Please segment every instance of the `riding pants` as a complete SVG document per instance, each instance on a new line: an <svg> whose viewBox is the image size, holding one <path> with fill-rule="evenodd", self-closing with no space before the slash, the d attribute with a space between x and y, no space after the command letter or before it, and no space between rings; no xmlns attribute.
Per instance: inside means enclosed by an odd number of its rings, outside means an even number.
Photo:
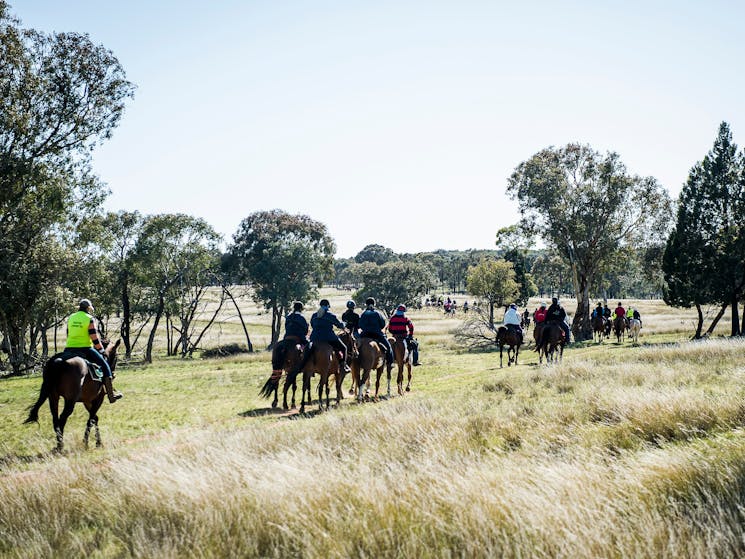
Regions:
<svg viewBox="0 0 745 559"><path fill-rule="evenodd" d="M112 372L108 363L102 354L93 347L89 347L87 348L65 348L65 352L71 352L76 354L90 362L94 363L100 367L103 375L103 377L112 377Z"/></svg>

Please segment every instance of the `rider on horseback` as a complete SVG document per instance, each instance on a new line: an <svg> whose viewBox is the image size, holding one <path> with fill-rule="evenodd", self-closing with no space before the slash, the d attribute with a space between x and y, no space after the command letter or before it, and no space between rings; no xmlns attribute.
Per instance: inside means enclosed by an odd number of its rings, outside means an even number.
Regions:
<svg viewBox="0 0 745 559"><path fill-rule="evenodd" d="M344 323L346 325L346 329L350 331L354 338L359 338L358 324L360 317L354 310L356 305L353 300L350 300L346 303L347 309L342 315L341 319Z"/></svg>
<svg viewBox="0 0 745 559"><path fill-rule="evenodd" d="M399 305L396 311L389 321L388 330L396 340L404 340L407 346L411 348L412 354L412 365L417 366L421 363L418 362L418 343L413 337L414 331L414 327L412 322L409 318L405 316L406 308L404 305Z"/></svg>
<svg viewBox="0 0 745 559"><path fill-rule="evenodd" d="M593 311L592 316L593 318L598 317L603 317L604 315L604 310L601 302L598 302L596 307Z"/></svg>
<svg viewBox="0 0 745 559"><path fill-rule="evenodd" d="M389 342L383 331L386 325L386 320L382 313L375 309L375 298L369 297L365 302L367 308L360 317L358 325L361 332L360 336L373 339L381 344L385 350L386 354L386 361L389 371L393 363L393 352Z"/></svg>
<svg viewBox="0 0 745 559"><path fill-rule="evenodd" d="M107 361L103 356L104 348L100 341L101 337L96 326L93 314L94 308L90 300L82 299L79 304L79 310L68 318L67 327L67 339L65 352L73 353L100 367L103 375L103 381L110 403L122 398L122 394L114 390L112 384L112 371Z"/></svg>
<svg viewBox="0 0 745 559"><path fill-rule="evenodd" d="M633 308L632 318L640 321L640 327L642 326L642 322L639 311L635 308L634 310Z"/></svg>
<svg viewBox="0 0 745 559"><path fill-rule="evenodd" d="M293 312L289 314L285 317L285 332L284 339L291 339L296 340L303 347L308 345L307 335L309 330L309 326L307 321L302 314L303 306L303 302L293 302Z"/></svg>
<svg viewBox="0 0 745 559"><path fill-rule="evenodd" d="M523 339L523 332L521 326L521 321L520 316L518 313L516 304L512 303L509 307L505 313L503 322L506 327L520 336L521 344Z"/></svg>
<svg viewBox="0 0 745 559"><path fill-rule="evenodd" d="M568 324L566 322L566 314L557 297L552 297L552 303L549 307L546 314L546 323L557 323L562 329L564 331L566 344L570 344L570 332Z"/></svg>
<svg viewBox="0 0 745 559"><path fill-rule="evenodd" d="M346 362L347 349L346 345L342 342L336 334L333 329L335 327L344 329L344 325L334 314L329 311L330 307L330 302L326 299L322 299L319 304L320 308L311 318L311 325L313 329L310 337L311 349L305 352L302 361L290 374L297 374L296 371L302 371L309 360L313 351L311 346L315 342L326 342L334 349L341 353L337 358L339 362L340 369L347 373L351 371Z"/></svg>
<svg viewBox="0 0 745 559"><path fill-rule="evenodd" d="M536 325L541 324L545 322L547 310L547 306L545 302L541 302L540 306L533 314L533 318Z"/></svg>

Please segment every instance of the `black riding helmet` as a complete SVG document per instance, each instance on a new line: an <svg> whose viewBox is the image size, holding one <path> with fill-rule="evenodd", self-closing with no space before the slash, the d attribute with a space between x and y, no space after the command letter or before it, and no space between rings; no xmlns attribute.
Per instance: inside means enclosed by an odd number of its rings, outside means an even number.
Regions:
<svg viewBox="0 0 745 559"><path fill-rule="evenodd" d="M349 300L346 304L347 308L352 309L354 309L356 305L354 301L353 300Z"/></svg>
<svg viewBox="0 0 745 559"><path fill-rule="evenodd" d="M301 302L298 301L293 303L293 311L297 312L298 311L302 311L304 307L302 302Z"/></svg>
<svg viewBox="0 0 745 559"><path fill-rule="evenodd" d="M376 303L375 299L371 297L370 297L366 299L365 304L368 306L374 306Z"/></svg>

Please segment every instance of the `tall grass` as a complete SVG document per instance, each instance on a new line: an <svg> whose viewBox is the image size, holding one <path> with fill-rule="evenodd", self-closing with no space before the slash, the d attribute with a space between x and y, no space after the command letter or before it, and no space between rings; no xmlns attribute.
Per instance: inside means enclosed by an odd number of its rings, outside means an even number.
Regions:
<svg viewBox="0 0 745 559"><path fill-rule="evenodd" d="M119 380L129 389L126 399L101 411L106 449L86 452L77 446L82 422L69 432L71 451L60 456L45 452L53 444L47 416L39 429L18 426L24 404L33 399L34 379L18 379L0 406L1 429L35 437L33 444L9 435L0 449L0 554L9 557L99 556L104 557L723 557L745 554L745 526L741 503L745 488L745 342L724 340L656 345L650 335L647 347L589 346L568 349L562 364L539 368L528 350L522 366L499 369L494 353L464 354L441 346L451 326L437 327L437 317L427 317L422 337L425 366L414 369L414 391L402 397L360 405L348 401L326 413L288 416L269 413L255 395L268 372L268 355L203 362L164 361L155 367L123 372Z"/></svg>

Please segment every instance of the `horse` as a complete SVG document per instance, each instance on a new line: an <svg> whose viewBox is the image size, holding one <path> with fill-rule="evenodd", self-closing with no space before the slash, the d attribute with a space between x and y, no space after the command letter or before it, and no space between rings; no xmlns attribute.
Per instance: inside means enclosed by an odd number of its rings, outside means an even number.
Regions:
<svg viewBox="0 0 745 559"><path fill-rule="evenodd" d="M530 326L531 320L529 316L524 316L524 314L521 318L521 327L525 333L526 332L528 331Z"/></svg>
<svg viewBox="0 0 745 559"><path fill-rule="evenodd" d="M391 365L386 366L386 362L385 358L386 354L385 349L374 339L366 337L362 337L358 342L359 352L359 360L356 366L352 366L353 380L353 384L357 393L356 398L358 402L362 402L366 394L363 394L364 387L369 384L371 371L376 369L377 373L375 395L377 400L379 390L380 380L384 368L387 368L388 393L390 397L391 370Z"/></svg>
<svg viewBox="0 0 745 559"><path fill-rule="evenodd" d="M93 426L95 433L96 447L101 447L102 443L99 430L97 413L104 400L105 390L102 381L93 379L89 373L89 363L81 357L74 357L64 360L58 357L52 357L46 363L43 370L43 379L38 400L30 409L28 417L24 423L38 422L38 412L43 403L48 399L57 441L56 451L61 452L64 448L63 434L67 419L72 413L77 402L83 402L89 414L83 440L87 450L90 431ZM104 355L113 373L117 362L117 350L121 342L119 339L114 345L104 340ZM64 398L64 406L61 415L58 411L60 397Z"/></svg>
<svg viewBox="0 0 745 559"><path fill-rule="evenodd" d="M613 321L613 325L614 333L617 338L617 342L620 344L624 341L626 325L625 319L621 316L617 316Z"/></svg>
<svg viewBox="0 0 745 559"><path fill-rule="evenodd" d="M303 349L300 343L301 339L291 336L278 342L274 347L272 353L272 374L261 389L260 394L262 397L269 398L273 392L274 396L271 407L276 408L278 404L278 392L280 380L283 372L288 373L300 363L303 353ZM287 401L288 388L292 387L292 408L295 408L296 382L288 383L286 378L283 393L283 407L285 410L289 409Z"/></svg>
<svg viewBox="0 0 745 559"><path fill-rule="evenodd" d="M311 351L310 356L301 371L294 369L288 373L285 386L294 384L299 373L303 372L303 377L300 413L305 413L306 395L308 404L312 404L311 385L311 379L317 372L319 375L318 393L319 411L323 411L323 393L324 387L326 394L326 409L330 409L330 399L329 376L335 375L337 392L336 397L337 405L341 399L341 391L342 375L339 371L339 364L334 349L329 343L321 341L313 343L306 351Z"/></svg>
<svg viewBox="0 0 745 559"><path fill-rule="evenodd" d="M404 338L388 338L393 349L394 359L398 369L397 380L397 389L400 396L404 395L403 385L404 371L404 365L408 373L408 380L405 391L410 391L412 375L412 354Z"/></svg>
<svg viewBox="0 0 745 559"><path fill-rule="evenodd" d="M545 356L547 364L555 360L555 353L558 348L559 352L559 362L562 359L564 346L566 341L563 329L558 323L544 323L540 337L535 351L539 352L539 363L542 363L543 356Z"/></svg>
<svg viewBox="0 0 745 559"><path fill-rule="evenodd" d="M638 339L641 327L641 320L633 318L629 320L629 325L630 335L633 341L633 344L638 345Z"/></svg>
<svg viewBox="0 0 745 559"><path fill-rule="evenodd" d="M602 316L596 315L592 317L591 322L593 330L593 339L599 343L602 343L606 330L606 319Z"/></svg>
<svg viewBox="0 0 745 559"><path fill-rule="evenodd" d="M536 347L537 348L545 322L535 322L534 325L534 329L533 334L534 340Z"/></svg>
<svg viewBox="0 0 745 559"><path fill-rule="evenodd" d="M508 368L513 362L516 366L517 364L519 349L523 341L522 335L515 331L504 326L500 326L497 332L496 343L499 347L500 351L500 368L503 368L503 348L506 344L508 347Z"/></svg>

